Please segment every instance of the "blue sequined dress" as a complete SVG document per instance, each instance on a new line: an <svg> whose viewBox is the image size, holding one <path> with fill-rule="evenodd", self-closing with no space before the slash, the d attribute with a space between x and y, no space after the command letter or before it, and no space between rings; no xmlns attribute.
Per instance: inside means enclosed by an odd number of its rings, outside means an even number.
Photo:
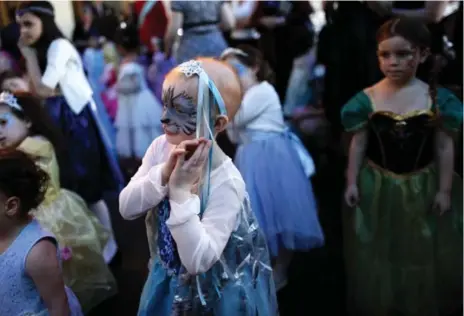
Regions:
<svg viewBox="0 0 464 316"><path fill-rule="evenodd" d="M154 210L150 211L147 217L147 225L154 231L158 232L151 237L159 255L154 260L141 297L138 316L175 316L179 315L244 316L277 316L277 305L274 285L266 242L261 232L246 200L238 218L237 228L233 231L221 257L207 273L191 276L182 265L177 250L176 245L166 223L170 213L170 206L169 199L165 198Z"/></svg>

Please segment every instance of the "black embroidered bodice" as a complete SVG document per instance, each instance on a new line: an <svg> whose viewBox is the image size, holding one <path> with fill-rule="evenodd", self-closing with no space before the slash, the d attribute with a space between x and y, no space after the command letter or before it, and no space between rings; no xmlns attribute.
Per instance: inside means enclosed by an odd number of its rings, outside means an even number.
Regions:
<svg viewBox="0 0 464 316"><path fill-rule="evenodd" d="M366 151L366 157L378 166L397 174L403 174L413 172L428 166L433 160L434 156L434 145L435 117L432 111L420 111L409 115L403 116L387 112L373 112L369 120L368 129L368 143Z"/></svg>

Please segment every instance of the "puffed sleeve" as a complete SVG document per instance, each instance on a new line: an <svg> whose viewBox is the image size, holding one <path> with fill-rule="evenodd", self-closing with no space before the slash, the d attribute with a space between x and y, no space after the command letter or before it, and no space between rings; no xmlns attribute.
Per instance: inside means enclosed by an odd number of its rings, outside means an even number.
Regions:
<svg viewBox="0 0 464 316"><path fill-rule="evenodd" d="M369 115L372 111L371 103L369 98L365 92L359 92L343 106L341 113L341 121L346 131L353 132L365 127L369 119Z"/></svg>
<svg viewBox="0 0 464 316"><path fill-rule="evenodd" d="M47 63L46 68L42 77L42 84L52 89L55 89L59 82L61 78L65 75L66 71L66 66L69 60L73 53L74 48L70 42L65 39L61 38L53 41L50 45L47 52Z"/></svg>
<svg viewBox="0 0 464 316"><path fill-rule="evenodd" d="M208 271L220 258L231 235L236 226L238 215L241 209L245 194L245 185L242 179L238 177L231 177L223 182L211 192L206 209L201 220L198 215L200 210L200 200L198 196L192 194L190 198L182 204L179 204L174 201L170 200L171 210L170 217L166 222L176 243L180 258L182 263L190 274L194 275Z"/></svg>
<svg viewBox="0 0 464 316"><path fill-rule="evenodd" d="M460 128L463 121L463 105L461 101L450 91L440 87L437 91L437 112L440 118L441 123L443 128L448 131L453 133L458 132Z"/></svg>
<svg viewBox="0 0 464 316"><path fill-rule="evenodd" d="M171 10L176 12L183 13L184 9L184 5L185 1L171 1Z"/></svg>
<svg viewBox="0 0 464 316"><path fill-rule="evenodd" d="M164 134L153 141L142 160L142 163L138 170L127 185L121 192L119 196L119 201L120 213L122 217L129 220L137 218L145 214L150 209L158 205L167 194L168 188L161 183L162 171L165 163L157 163L157 156L162 155L162 142L165 141Z"/></svg>

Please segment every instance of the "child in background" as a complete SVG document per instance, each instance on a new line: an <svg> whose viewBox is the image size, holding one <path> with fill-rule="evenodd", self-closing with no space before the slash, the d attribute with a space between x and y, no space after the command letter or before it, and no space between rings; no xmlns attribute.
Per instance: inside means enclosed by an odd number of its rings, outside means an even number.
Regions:
<svg viewBox="0 0 464 316"><path fill-rule="evenodd" d="M117 102L118 96L116 88L118 67L120 62L120 59L115 46L113 42L106 42L103 46L103 50L105 65L100 81L105 87L101 93L101 97L107 112L112 122L114 123L116 117L117 109Z"/></svg>
<svg viewBox="0 0 464 316"><path fill-rule="evenodd" d="M243 94L241 106L231 125L231 139L240 144L234 159L235 163L246 183L252 208L266 236L271 255L274 260L273 267L277 291L287 285L287 273L294 251L307 251L324 245L324 236L318 219L316 199L309 179L315 172L313 160L302 144L298 137L288 130L283 119L282 107L277 93L271 84L273 80L273 72L258 50L248 45L240 45L239 48L230 48L224 51L221 57L235 69L239 77Z"/></svg>
<svg viewBox="0 0 464 316"><path fill-rule="evenodd" d="M233 71L228 65L214 59L202 59L182 64L169 73L163 85L163 98L164 112L162 118L165 134L155 139L145 154L140 168L120 195L120 212L125 219L133 219L145 215L151 256L150 272L143 291L139 307L138 316L207 315L224 316L277 315L277 307L268 250L263 236L250 209L243 180L230 158L225 155L217 145L214 139L227 125L237 112L241 99L240 85Z"/></svg>
<svg viewBox="0 0 464 316"><path fill-rule="evenodd" d="M148 87L146 80L144 68L137 63L138 56L137 52L139 43L137 36L137 29L133 26L122 23L120 28L116 31L116 37L115 41L119 52L123 59L119 69L117 85L118 97L118 108L115 123L117 129L116 140L116 145L119 156L123 161L139 163L153 139L162 134L162 128L159 119L161 117L162 107Z"/></svg>
<svg viewBox="0 0 464 316"><path fill-rule="evenodd" d="M59 157L62 157L63 147L59 133L55 130L38 99L28 95L20 94L15 95L4 92L0 94L0 149L5 150L16 148L30 155L41 169L47 173L50 179L49 186L42 201L31 213L40 224L55 235L64 259L63 270L65 284L71 288L78 298L84 311L86 312L116 293L116 283L102 255L103 248L110 235L98 221L97 217L88 209L84 200L73 192L60 188L59 171L55 149Z"/></svg>
<svg viewBox="0 0 464 316"><path fill-rule="evenodd" d="M77 299L70 289L65 287L60 266L60 251L54 236L43 230L37 221L33 220L29 213L41 204L47 190L48 176L24 153L17 151L11 151L0 155L0 301L0 315L17 316L30 315L71 316L83 316L82 312Z"/></svg>
<svg viewBox="0 0 464 316"><path fill-rule="evenodd" d="M175 67L175 61L173 57L167 58L164 52L159 49L157 49L153 55L152 59L152 63L148 69L148 73L147 77L151 88L157 98L161 102L162 100L162 86L166 75L170 71ZM159 48L159 45L153 45L158 48Z"/></svg>
<svg viewBox="0 0 464 316"><path fill-rule="evenodd" d="M342 109L341 118L345 129L352 133L346 179L345 202L351 208L343 213L348 312L353 315L372 315L437 316L462 314L463 204L462 178L453 173L454 145L453 137L459 132L463 118L463 104L448 90L436 87L434 79L437 73L430 72L431 81L427 84L416 77L418 67L429 57L431 38L426 26L415 20L399 18L387 22L379 28L377 35L379 66L385 78L355 95Z"/></svg>

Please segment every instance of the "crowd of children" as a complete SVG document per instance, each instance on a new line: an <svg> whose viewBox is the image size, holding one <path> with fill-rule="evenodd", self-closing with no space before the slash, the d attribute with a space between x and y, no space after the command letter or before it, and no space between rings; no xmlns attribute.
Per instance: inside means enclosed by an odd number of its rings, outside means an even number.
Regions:
<svg viewBox="0 0 464 316"><path fill-rule="evenodd" d="M140 62L137 28L123 22L115 33L114 42L95 39L81 54L57 29L53 6L45 0L21 4L16 15L22 33L18 46L24 59L25 71L21 75L9 56L0 55L0 271L0 315L83 315L117 292L117 284L108 266L118 252L105 196L119 196L119 213L126 221L145 216L150 255L149 273L141 295L138 315L278 316L277 292L287 285L287 273L293 253L325 246L324 234L318 219L318 205L309 179L317 172L311 156L284 119L281 101L274 87L274 74L258 49L245 45L227 49L217 58L200 57L178 64L157 49L149 66ZM349 312L355 315L445 316L456 312L462 302L462 180L453 173L454 137L462 123L462 103L449 91L416 78L417 67L429 58L430 37L427 28L417 21L396 18L384 24L378 31L378 59L385 79L353 96L340 113L345 129L352 134L346 177L344 228ZM238 147L235 157L229 158L215 139L224 132Z"/></svg>

